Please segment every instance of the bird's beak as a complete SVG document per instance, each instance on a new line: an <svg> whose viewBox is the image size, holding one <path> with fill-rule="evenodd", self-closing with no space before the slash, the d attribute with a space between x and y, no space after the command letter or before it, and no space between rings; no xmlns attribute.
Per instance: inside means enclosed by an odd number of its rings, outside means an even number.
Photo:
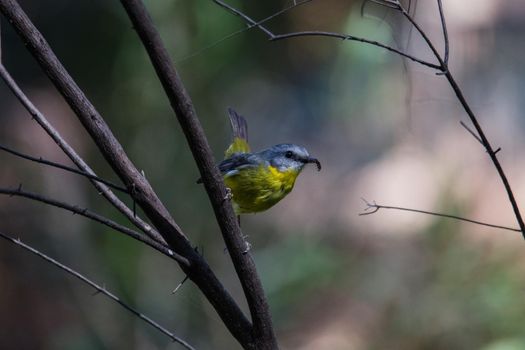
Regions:
<svg viewBox="0 0 525 350"><path fill-rule="evenodd" d="M315 163L317 167L317 170L320 171L321 169L321 164L318 159L310 157L309 157L305 159L305 163Z"/></svg>

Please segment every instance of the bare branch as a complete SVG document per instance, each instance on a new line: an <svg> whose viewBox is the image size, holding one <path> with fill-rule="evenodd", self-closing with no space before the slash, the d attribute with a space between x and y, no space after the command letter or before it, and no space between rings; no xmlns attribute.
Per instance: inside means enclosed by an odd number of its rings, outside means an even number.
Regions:
<svg viewBox="0 0 525 350"><path fill-rule="evenodd" d="M496 169L505 189L524 239L525 239L525 223L520 212L518 205L511 187L506 175L497 156L499 149L495 151L486 136L477 118L465 98L461 89L455 80L448 67L428 37L422 29L402 6L400 6L402 13L420 34L439 62L442 68L443 75L445 76L459 101L462 106L469 117L481 141Z"/></svg>
<svg viewBox="0 0 525 350"><path fill-rule="evenodd" d="M411 24L421 36L439 63L439 67L438 68L442 73L447 72L448 68L443 61L439 53L433 43L430 39L426 33L400 3L399 9L403 15Z"/></svg>
<svg viewBox="0 0 525 350"><path fill-rule="evenodd" d="M460 125L465 129L483 146L483 142L479 136L475 134L475 132L462 121L460 121Z"/></svg>
<svg viewBox="0 0 525 350"><path fill-rule="evenodd" d="M226 324L232 333L244 347L263 349L273 349L278 348L273 328L268 304L253 260L249 254L244 254L245 246L244 240L230 203L224 200L227 193L220 173L190 97L171 62L169 55L156 28L146 8L141 0L121 0L122 3L150 58L183 131L198 167L204 184L212 205L224 239L245 294L253 323L253 327L249 334L241 333L230 324Z"/></svg>
<svg viewBox="0 0 525 350"><path fill-rule="evenodd" d="M4 81L33 118L46 132L62 150L80 169L89 174L96 176L94 172L49 122L45 116L38 110L16 83L4 66L0 63L0 75ZM96 181L92 180L93 185L103 194L105 198L121 212L136 226L152 238L162 243L164 241L157 231L138 217L105 185Z"/></svg>
<svg viewBox="0 0 525 350"><path fill-rule="evenodd" d="M376 203L375 201L371 203L362 198L366 205L364 212L357 214L361 216L369 215L377 213L381 209L390 209L424 214L463 221L489 227L506 230L517 232L521 232L521 229L505 226L497 225L479 221L466 218L454 215L447 214L416 209L402 207L382 205Z"/></svg>
<svg viewBox="0 0 525 350"><path fill-rule="evenodd" d="M189 277L187 274L183 279L176 287L172 292L172 294L175 294L182 286L188 279Z"/></svg>
<svg viewBox="0 0 525 350"><path fill-rule="evenodd" d="M127 304L114 294L97 284L80 273L54 259L32 247L24 243L19 239L13 238L1 232L0 233L0 237L22 248L43 259L49 263L73 276L81 281L97 290L97 293L100 293L122 306L122 307L170 338L173 341L178 343L187 349L192 350L196 349L158 323L134 308Z"/></svg>
<svg viewBox="0 0 525 350"><path fill-rule="evenodd" d="M443 9L442 0L437 0L439 11L442 28L444 39L445 48L444 59L443 59L445 66L448 66L449 54L449 43L448 32L446 24L446 22Z"/></svg>
<svg viewBox="0 0 525 350"><path fill-rule="evenodd" d="M0 149L8 153L21 158L42 164L57 168L83 176L89 179L97 181L122 192L129 194L128 190L107 180L105 180L93 174L69 167L65 165L47 160L40 157L33 157L23 153L17 151L7 147L0 144Z"/></svg>
<svg viewBox="0 0 525 350"><path fill-rule="evenodd" d="M107 226L132 238L142 242L184 265L189 266L189 261L185 258L174 252L165 245L158 242L142 234L117 223L103 216L81 207L57 200L38 194L23 190L21 184L19 187L10 189L0 187L0 194L22 197L47 204L56 207L64 209L76 214L80 215Z"/></svg>
<svg viewBox="0 0 525 350"><path fill-rule="evenodd" d="M297 37L316 36L337 38L339 39L359 42L382 48L400 55L415 62L434 69L440 69L440 66L435 64L418 58L393 47L383 44L379 42L349 35L332 32L316 31L304 31L300 32L296 32L276 35L270 41L275 41Z"/></svg>

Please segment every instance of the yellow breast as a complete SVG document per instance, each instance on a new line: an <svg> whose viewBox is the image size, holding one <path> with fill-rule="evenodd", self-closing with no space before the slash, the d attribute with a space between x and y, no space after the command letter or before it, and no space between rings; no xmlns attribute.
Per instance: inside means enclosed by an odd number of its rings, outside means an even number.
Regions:
<svg viewBox="0 0 525 350"><path fill-rule="evenodd" d="M234 207L237 214L244 213L252 213L266 210L277 203L289 193L293 188L294 184L299 172L295 170L289 170L282 172L274 167L261 165L260 167L244 169L235 174L231 175L225 177L225 185L231 189L233 195Z"/></svg>

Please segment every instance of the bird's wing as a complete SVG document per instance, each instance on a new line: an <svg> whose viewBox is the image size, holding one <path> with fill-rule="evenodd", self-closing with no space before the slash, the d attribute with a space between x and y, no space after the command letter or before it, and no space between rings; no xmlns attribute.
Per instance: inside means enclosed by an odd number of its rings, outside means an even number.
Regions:
<svg viewBox="0 0 525 350"><path fill-rule="evenodd" d="M228 108L229 117L231 125L233 136L233 140L232 142L225 152L225 159L227 159L238 153L250 153L250 147L248 143L248 132L246 119L240 115L231 108Z"/></svg>
<svg viewBox="0 0 525 350"><path fill-rule="evenodd" d="M258 167L261 163L261 159L254 154L238 153L224 160L219 164L219 168L221 172L224 176L229 176L237 174L239 170L244 169L250 167Z"/></svg>

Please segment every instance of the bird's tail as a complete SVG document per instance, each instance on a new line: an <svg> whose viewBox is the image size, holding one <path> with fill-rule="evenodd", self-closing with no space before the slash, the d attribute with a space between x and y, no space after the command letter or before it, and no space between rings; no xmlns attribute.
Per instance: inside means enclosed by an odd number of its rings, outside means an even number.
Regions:
<svg viewBox="0 0 525 350"><path fill-rule="evenodd" d="M250 153L250 148L248 142L248 132L247 123L246 119L231 108L228 108L228 112L233 135L233 140L231 144L228 148L225 153L225 158L229 158L236 153Z"/></svg>
<svg viewBox="0 0 525 350"><path fill-rule="evenodd" d="M247 143L248 141L248 132L246 119L231 108L228 108L229 117L233 134L233 138L239 138L244 139Z"/></svg>

